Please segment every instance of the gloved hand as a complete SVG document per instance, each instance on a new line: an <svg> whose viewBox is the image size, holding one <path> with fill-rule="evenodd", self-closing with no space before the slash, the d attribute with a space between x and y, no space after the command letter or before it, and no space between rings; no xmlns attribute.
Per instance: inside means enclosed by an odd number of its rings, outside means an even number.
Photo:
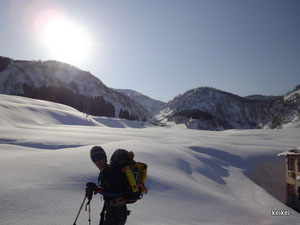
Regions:
<svg viewBox="0 0 300 225"><path fill-rule="evenodd" d="M97 187L97 185L96 184L92 182L88 182L86 185L86 196L87 196L89 200L91 200L94 192L96 191Z"/></svg>
<svg viewBox="0 0 300 225"><path fill-rule="evenodd" d="M95 183L91 182L88 182L86 185L86 192L87 196L89 194L95 193L94 194L100 193L101 195L103 188L99 186L98 187Z"/></svg>
<svg viewBox="0 0 300 225"><path fill-rule="evenodd" d="M94 193L94 194L98 194L96 193L102 194L103 188L99 186L98 185Z"/></svg>
<svg viewBox="0 0 300 225"><path fill-rule="evenodd" d="M88 182L86 185L86 188L92 191L95 191L97 187L97 185L96 184L92 182Z"/></svg>

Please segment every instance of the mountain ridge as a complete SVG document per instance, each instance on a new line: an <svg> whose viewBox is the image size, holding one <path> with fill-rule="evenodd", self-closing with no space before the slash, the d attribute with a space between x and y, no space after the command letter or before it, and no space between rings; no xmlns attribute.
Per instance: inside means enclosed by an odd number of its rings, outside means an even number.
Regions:
<svg viewBox="0 0 300 225"><path fill-rule="evenodd" d="M294 127L298 127L298 123L300 120L300 85L298 85L298 86L291 91L290 91L285 95L276 100L266 115L266 116L262 122L258 125L258 128L262 128L267 129L265 128L275 129L287 127L291 126Z"/></svg>
<svg viewBox="0 0 300 225"><path fill-rule="evenodd" d="M89 72L81 70L68 64L52 60L44 61L35 61L15 60L5 57L0 57L0 93L4 94L17 95L56 102L68 105L84 113L96 116L104 116L122 118L133 120L148 121L162 126L173 124L183 124L192 129L215 130L238 129L269 128L281 128L292 122L294 123L299 121L300 104L298 102L300 85L285 95L279 96L266 96L258 94L242 97L235 94L210 87L200 87L188 90L182 94L179 94L167 103L153 99L137 91L128 89L116 89L108 87L98 78Z"/></svg>
<svg viewBox="0 0 300 225"><path fill-rule="evenodd" d="M162 101L154 99L141 93L131 89L113 89L116 91L120 93L125 95L131 99L137 102L149 111L152 116L159 112L160 110L166 103Z"/></svg>
<svg viewBox="0 0 300 225"><path fill-rule="evenodd" d="M1 57L0 63L2 69L0 73L0 93L5 94L10 94L52 101L69 105L83 112L97 116L105 116L116 117L139 120L145 120L149 117L149 113L141 106L127 97L116 92L104 85L102 81L89 72L83 71L71 65L52 60L48 61L21 61L9 59L9 64L7 58Z"/></svg>
<svg viewBox="0 0 300 225"><path fill-rule="evenodd" d="M199 88L195 88L187 91L183 94L176 96L172 101L168 102L167 106L156 115L156 119L162 123L174 122L174 123L179 124L184 123L187 127L195 129L215 130L236 129L247 129L254 128L261 122L274 100L264 99L248 99L234 94L209 87L201 87Z"/></svg>

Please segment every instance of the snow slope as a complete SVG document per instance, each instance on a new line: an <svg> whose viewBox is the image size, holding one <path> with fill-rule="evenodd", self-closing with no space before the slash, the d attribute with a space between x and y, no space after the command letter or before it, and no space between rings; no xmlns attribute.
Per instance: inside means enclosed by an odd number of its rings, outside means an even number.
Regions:
<svg viewBox="0 0 300 225"><path fill-rule="evenodd" d="M73 108L65 105L42 100L31 99L29 98L17 96L3 95L0 94L0 107L2 118L0 121L0 125L5 126L16 124L47 125L51 124L62 125L72 125L95 126L102 126L124 128L128 127L135 128L142 128L150 124L137 121L131 121L124 119L119 118L101 117L92 116L84 114Z"/></svg>
<svg viewBox="0 0 300 225"><path fill-rule="evenodd" d="M93 118L88 122L73 109L57 104L17 97L1 95L0 100L0 174L1 178L0 193L1 198L0 211L0 225L50 225L73 224L74 220L84 196L85 183L89 181L96 182L98 174L97 168L89 160L89 150L94 145L101 145L106 150L109 158L116 148L124 148L135 152L136 160L146 162L149 166L147 186L150 192L143 199L128 208L133 212L128 218L127 224L135 225L236 224L299 224L300 215L279 201L284 192L284 157L277 157L278 153L300 145L300 131L294 128L277 130L229 130L220 132L191 130L180 127L163 128L151 127L143 129L128 128L124 129L108 127ZM92 224L99 224L99 213L102 203L99 196L94 196L91 205ZM271 216L271 209L290 210L290 216ZM88 224L88 213L83 210L77 224ZM63 114L67 120L56 120L58 111ZM264 177L264 186L267 190L256 184L261 182ZM276 176L269 176L276 170ZM106 119L101 117L102 122Z"/></svg>

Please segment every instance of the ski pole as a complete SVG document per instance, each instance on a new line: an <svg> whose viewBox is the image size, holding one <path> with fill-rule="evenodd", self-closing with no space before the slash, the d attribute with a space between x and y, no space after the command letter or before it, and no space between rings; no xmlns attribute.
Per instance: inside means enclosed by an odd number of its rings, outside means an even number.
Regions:
<svg viewBox="0 0 300 225"><path fill-rule="evenodd" d="M100 221L100 225L103 225L104 223L105 211L107 206L107 202L105 201L103 205L102 212L100 213L101 217Z"/></svg>
<svg viewBox="0 0 300 225"><path fill-rule="evenodd" d="M91 212L90 203L89 205L89 217L88 222L89 220L89 225L91 225Z"/></svg>
<svg viewBox="0 0 300 225"><path fill-rule="evenodd" d="M85 194L85 197L80 207L79 211L73 224L74 225L76 225L77 220L82 209L85 201L87 197Z"/></svg>
<svg viewBox="0 0 300 225"><path fill-rule="evenodd" d="M87 210L87 206L89 211L88 214L89 212L89 219L88 217L89 225L91 225L91 213L90 204L90 200L89 200L86 205L85 210L86 212Z"/></svg>
<svg viewBox="0 0 300 225"><path fill-rule="evenodd" d="M86 197L88 198L88 202L86 204L85 211L87 211L87 205L89 208L88 207L89 212L89 216L88 221L89 221L89 225L91 225L91 212L90 203L93 197L93 194L96 184L89 182L88 184L87 182L86 193Z"/></svg>

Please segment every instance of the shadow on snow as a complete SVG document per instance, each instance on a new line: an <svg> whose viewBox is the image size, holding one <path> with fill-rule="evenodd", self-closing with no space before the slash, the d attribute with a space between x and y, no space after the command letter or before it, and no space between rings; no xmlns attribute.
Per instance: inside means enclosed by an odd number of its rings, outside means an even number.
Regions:
<svg viewBox="0 0 300 225"><path fill-rule="evenodd" d="M242 158L224 151L212 148L206 148L195 146L190 146L189 149L193 152L193 156L201 162L204 166L196 168L196 171L200 173L215 182L219 184L225 185L226 183L223 178L227 177L230 175L227 168L230 166L235 167L242 168L243 166ZM184 171L190 174L192 171L188 163L183 163L179 160L178 164Z"/></svg>
<svg viewBox="0 0 300 225"><path fill-rule="evenodd" d="M0 139L0 144L9 144L26 147L38 149L51 150L56 150L70 148L74 148L81 147L84 145L54 145L41 143L31 142L18 142L18 140L12 139Z"/></svg>

